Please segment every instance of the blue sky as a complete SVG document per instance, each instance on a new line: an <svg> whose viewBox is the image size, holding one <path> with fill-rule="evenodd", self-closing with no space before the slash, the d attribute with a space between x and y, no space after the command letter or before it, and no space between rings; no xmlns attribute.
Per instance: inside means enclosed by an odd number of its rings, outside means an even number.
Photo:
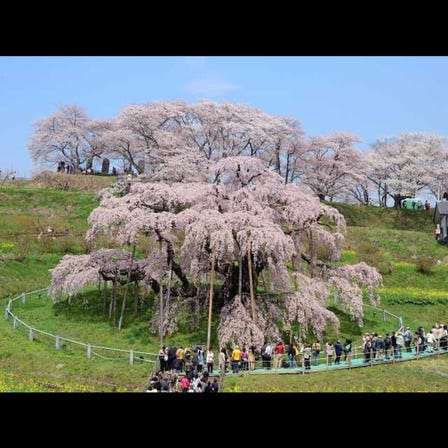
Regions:
<svg viewBox="0 0 448 448"><path fill-rule="evenodd" d="M292 116L301 121L307 136L328 134L333 131L352 131L364 141L358 146L363 150L377 138L413 131L433 132L448 137L448 57L368 57L256 56L219 57L185 56L103 57L0 57L0 170L15 169L18 177L29 177L32 165L27 148L27 143L32 134L33 122L54 112L59 104L76 104L85 108L91 118L113 118L125 105L161 100L182 99L190 103L205 98L217 101L233 101L259 108L270 114Z"/></svg>

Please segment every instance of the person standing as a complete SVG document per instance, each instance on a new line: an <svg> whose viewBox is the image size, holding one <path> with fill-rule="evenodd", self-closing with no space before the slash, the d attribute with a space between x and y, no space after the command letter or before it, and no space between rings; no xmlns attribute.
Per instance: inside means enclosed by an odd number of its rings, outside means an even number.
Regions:
<svg viewBox="0 0 448 448"><path fill-rule="evenodd" d="M344 345L344 360L349 368L351 368L352 352L352 343L351 339L346 339Z"/></svg>
<svg viewBox="0 0 448 448"><path fill-rule="evenodd" d="M168 370L168 354L167 350L165 346L163 346L159 351L159 357L160 371L162 372L166 372L164 371Z"/></svg>
<svg viewBox="0 0 448 448"><path fill-rule="evenodd" d="M280 367L281 367L281 362L284 352L284 345L282 341L280 339L276 345L274 351L275 352L274 357L274 368L276 369Z"/></svg>
<svg viewBox="0 0 448 448"><path fill-rule="evenodd" d="M335 351L333 343L330 341L329 340L326 344L327 363L327 366L331 366L333 362L333 357L335 353Z"/></svg>
<svg viewBox="0 0 448 448"><path fill-rule="evenodd" d="M411 345L412 339L413 341L413 336L409 326L405 328L407 329L406 330L404 334L404 342L406 350L408 353L412 352Z"/></svg>
<svg viewBox="0 0 448 448"><path fill-rule="evenodd" d="M207 350L206 361L207 367L207 371L210 375L211 374L213 373L214 359L214 354L211 347Z"/></svg>
<svg viewBox="0 0 448 448"><path fill-rule="evenodd" d="M198 346L198 371L200 374L203 370L203 367L205 363L204 360L204 352L200 346Z"/></svg>
<svg viewBox="0 0 448 448"><path fill-rule="evenodd" d="M243 346L243 349L241 355L241 370L248 370L248 352L246 346Z"/></svg>
<svg viewBox="0 0 448 448"><path fill-rule="evenodd" d="M289 368L293 368L294 365L294 361L296 354L295 344L293 343L292 342L289 346L287 354L288 354L289 366Z"/></svg>
<svg viewBox="0 0 448 448"><path fill-rule="evenodd" d="M310 367L311 349L309 345L310 344L305 344L303 351L304 364L305 370L310 370L311 366Z"/></svg>
<svg viewBox="0 0 448 448"><path fill-rule="evenodd" d="M225 374L226 366L226 352L224 348L222 348L218 356L218 365L221 376Z"/></svg>
<svg viewBox="0 0 448 448"><path fill-rule="evenodd" d="M236 344L232 352L231 357L232 372L234 373L238 373L240 368L241 356L241 351L238 346Z"/></svg>
<svg viewBox="0 0 448 448"><path fill-rule="evenodd" d="M335 364L340 364L340 362L341 356L343 352L343 348L341 343L338 339L334 347L335 351L335 356L336 354L335 360Z"/></svg>
<svg viewBox="0 0 448 448"><path fill-rule="evenodd" d="M272 348L270 344L268 343L267 342L262 350L263 367L266 369L270 369L271 367L272 352Z"/></svg>
<svg viewBox="0 0 448 448"><path fill-rule="evenodd" d="M256 361L255 354L255 346L253 345L251 345L249 349L248 359L249 365L249 370L251 371L255 370Z"/></svg>
<svg viewBox="0 0 448 448"><path fill-rule="evenodd" d="M321 347L320 340L317 340L317 341L313 343L311 348L312 350L313 364L314 366L318 366L319 364L319 356L321 349Z"/></svg>

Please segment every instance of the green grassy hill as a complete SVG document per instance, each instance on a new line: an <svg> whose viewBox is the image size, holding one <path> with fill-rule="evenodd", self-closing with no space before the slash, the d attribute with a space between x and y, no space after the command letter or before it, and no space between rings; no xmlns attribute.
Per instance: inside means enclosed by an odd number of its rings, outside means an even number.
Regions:
<svg viewBox="0 0 448 448"><path fill-rule="evenodd" d="M342 261L348 263L364 261L379 268L384 278L384 286L380 291L383 306L392 313L402 316L405 323L413 328L422 325L427 328L436 322L448 322L448 289L446 283L448 271L448 248L437 244L433 235L432 212L387 209L332 204L343 213L349 225L344 246ZM86 249L84 238L89 213L99 204L93 188L74 191L17 183L2 186L0 190L0 301L3 311L8 299L21 293L48 286L50 279L49 269L55 266L65 253L83 253ZM79 391L141 391L152 368L148 363L137 363L131 367L128 363L101 359L89 360L83 352L67 348L57 351L42 336L31 342L23 330L13 330L11 322L1 318L0 323L0 390ZM230 391L373 391L386 390L409 391L425 390L436 391L447 390L448 361L447 356L366 369L316 374L307 376L275 375L226 379L224 389ZM133 318L130 303L125 327L120 331L110 326L101 314L101 305L91 291L87 304L80 301L68 306L65 302L53 305L49 300L34 300L14 308L20 317L39 328L84 342L127 349L132 348L152 352L158 350L159 340L148 329L150 309ZM373 311L367 311L363 329L359 328L337 309L332 308L341 319L341 337L353 337L358 344L363 331L387 332L394 328L395 322L384 322ZM198 329L192 330L186 317L181 326L181 331L165 342L187 346L205 340L206 330L205 312ZM54 228L54 234L48 234L47 227ZM421 374L429 378L422 385Z"/></svg>

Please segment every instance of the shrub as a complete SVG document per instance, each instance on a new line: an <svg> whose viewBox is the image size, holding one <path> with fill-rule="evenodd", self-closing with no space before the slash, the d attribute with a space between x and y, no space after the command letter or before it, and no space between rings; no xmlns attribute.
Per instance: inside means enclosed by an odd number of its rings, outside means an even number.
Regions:
<svg viewBox="0 0 448 448"><path fill-rule="evenodd" d="M69 190L85 191L90 192L97 192L115 182L116 178L113 176L100 176L94 175L72 174L56 173L49 171L44 171L33 178L34 183L41 187L58 189L66 191Z"/></svg>
<svg viewBox="0 0 448 448"><path fill-rule="evenodd" d="M419 272L425 274L431 274L436 263L436 261L433 257L427 256L421 256L417 258L416 262L416 266L417 272Z"/></svg>

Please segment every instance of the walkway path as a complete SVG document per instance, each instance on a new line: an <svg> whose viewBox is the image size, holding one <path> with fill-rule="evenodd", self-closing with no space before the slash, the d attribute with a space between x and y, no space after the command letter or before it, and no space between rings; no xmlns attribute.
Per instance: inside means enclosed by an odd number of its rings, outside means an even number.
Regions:
<svg viewBox="0 0 448 448"><path fill-rule="evenodd" d="M324 357L320 357L320 364L316 366L311 365L311 370L305 370L301 367L268 369L258 368L252 371L244 370L240 370L239 373L235 374L231 371L226 373L226 376L261 374L296 374L322 372L326 372L332 370L348 369L349 367L346 362L342 361L343 357L342 355L340 364L326 365L326 361ZM396 358L390 357L389 359L373 360L369 362L364 362L364 357L363 353L359 353L351 362L351 368L367 367L385 364L393 364L397 362L407 361L440 355L447 354L448 350L442 350L430 352L426 351L420 352L418 356L416 355L414 347L410 353L405 351L402 352L402 358ZM219 375L219 370L214 370L213 375Z"/></svg>

